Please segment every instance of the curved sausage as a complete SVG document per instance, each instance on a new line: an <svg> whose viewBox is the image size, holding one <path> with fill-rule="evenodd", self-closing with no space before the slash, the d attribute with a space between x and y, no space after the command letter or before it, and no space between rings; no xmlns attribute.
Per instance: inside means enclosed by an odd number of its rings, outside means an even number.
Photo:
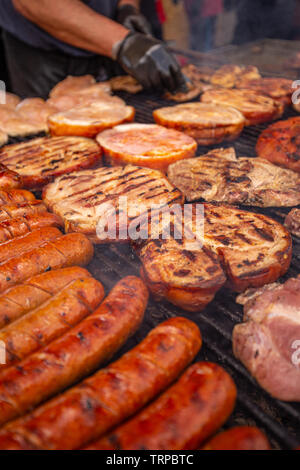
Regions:
<svg viewBox="0 0 300 470"><path fill-rule="evenodd" d="M71 267L43 273L29 279L23 283L12 288L0 295L0 329L36 308L64 288L68 284L77 279L84 279L92 276L86 269L78 267Z"/></svg>
<svg viewBox="0 0 300 470"><path fill-rule="evenodd" d="M13 219L17 217L23 217L29 215L36 215L48 211L45 205L41 200L37 200L30 203L18 204L19 205L13 204L9 204L1 207L0 212L0 222L10 219Z"/></svg>
<svg viewBox="0 0 300 470"><path fill-rule="evenodd" d="M218 434L209 441L201 450L270 450L270 445L268 440L264 433L257 428L253 427L243 426L245 427L236 427L228 430L224 432Z"/></svg>
<svg viewBox="0 0 300 470"><path fill-rule="evenodd" d="M236 387L230 376L218 365L205 362L201 362L191 366L175 384L145 409L130 420L107 436L87 447L87 451L97 449L106 450L191 450L195 449L220 427L227 420L233 409L236 398Z"/></svg>
<svg viewBox="0 0 300 470"><path fill-rule="evenodd" d="M22 180L20 176L15 172L11 170L10 170L5 166L2 164L0 164L0 189L3 190L7 190L21 188L22 184Z"/></svg>
<svg viewBox="0 0 300 470"><path fill-rule="evenodd" d="M23 217L19 217L12 219L10 219L0 222L0 244L10 240L24 235L35 230L45 227L57 227L55 228L63 227L63 223L60 217L54 214L47 212L43 212L37 216L35 215L28 215Z"/></svg>
<svg viewBox="0 0 300 470"><path fill-rule="evenodd" d="M47 242L37 248L27 252L18 257L10 259L0 265L0 293L15 285L20 283L29 278L38 274L54 269L76 265L82 266L87 265L93 256L93 245L84 234L74 233L59 237L52 242Z"/></svg>
<svg viewBox="0 0 300 470"><path fill-rule="evenodd" d="M113 289L97 310L78 325L44 348L39 352L33 354L19 363L18 366L11 367L0 372L0 423L2 424L24 413L29 409L87 375L94 370L104 361L109 359L125 342L130 335L134 333L142 321L148 298L148 291L140 279L133 277L129 277L120 281Z"/></svg>
<svg viewBox="0 0 300 470"><path fill-rule="evenodd" d="M20 436L34 448L43 449L73 449L82 447L90 441L99 437L135 413L169 385L195 357L201 345L201 338L199 330L196 324L184 318L172 318L155 328L139 345L106 368L101 370L83 382L42 406L23 418L8 424L0 434L0 450L10 441L7 432Z"/></svg>
<svg viewBox="0 0 300 470"><path fill-rule="evenodd" d="M75 280L52 298L34 310L0 331L0 342L6 346L6 364L0 366L0 371L9 366L18 362L30 354L40 349L63 334L82 320L94 311L103 299L104 295L104 289L100 282L92 278Z"/></svg>
<svg viewBox="0 0 300 470"><path fill-rule="evenodd" d="M16 189L6 191L0 190L0 205L15 204L19 204L30 203L36 200L34 194L26 190Z"/></svg>
<svg viewBox="0 0 300 470"><path fill-rule="evenodd" d="M53 241L58 238L62 236L62 234L58 228L52 227L45 227L26 234L25 235L8 241L0 245L0 264L12 258L18 257L27 252L37 248L47 242Z"/></svg>

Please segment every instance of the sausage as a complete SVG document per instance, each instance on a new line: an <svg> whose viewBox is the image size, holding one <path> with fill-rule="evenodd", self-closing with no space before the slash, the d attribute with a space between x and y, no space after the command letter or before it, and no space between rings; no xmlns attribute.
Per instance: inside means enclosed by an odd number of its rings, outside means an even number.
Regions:
<svg viewBox="0 0 300 470"><path fill-rule="evenodd" d="M0 434L0 449L5 448L9 441L8 432L22 437L32 448L41 449L74 449L79 448L96 439L135 413L164 389L169 386L182 371L192 360L200 349L201 343L201 336L197 325L185 318L172 318L153 329L147 337L132 350L125 354L118 360L73 388L65 392L26 416L8 424ZM22 393L15 389L14 393L22 397ZM5 381L6 389L9 384Z"/></svg>
<svg viewBox="0 0 300 470"><path fill-rule="evenodd" d="M49 241L52 241L62 236L62 234L58 228L52 227L45 227L8 241L0 245L0 264L12 258L18 257L27 252L39 247L40 246Z"/></svg>
<svg viewBox="0 0 300 470"><path fill-rule="evenodd" d="M255 427L242 426L230 429L224 432L218 434L209 441L205 445L201 450L270 450L270 445L268 440L264 433Z"/></svg>
<svg viewBox="0 0 300 470"><path fill-rule="evenodd" d="M83 266L89 263L93 256L93 246L84 234L74 233L59 237L52 242L48 242L39 247L25 253L18 257L11 259L0 265L0 293L15 285L20 283L29 278L38 274L54 269L76 265Z"/></svg>
<svg viewBox="0 0 300 470"><path fill-rule="evenodd" d="M30 203L26 203L15 205L17 204L9 204L1 207L0 212L0 222L10 219L13 219L17 217L23 217L29 215L37 215L48 210L45 205L41 200L37 200Z"/></svg>
<svg viewBox="0 0 300 470"><path fill-rule="evenodd" d="M38 350L63 334L82 320L94 311L103 299L104 295L104 290L102 284L91 277L86 279L79 279L74 281L53 297L37 308L10 325L0 331L0 342L5 345L6 361L6 365L0 365L0 371L9 366L18 362L30 354Z"/></svg>
<svg viewBox="0 0 300 470"><path fill-rule="evenodd" d="M222 425L232 412L236 398L236 387L230 376L218 365L205 362L201 362L191 366L172 387L146 408L126 423L115 430L109 435L90 445L85 449L118 450L194 450Z"/></svg>
<svg viewBox="0 0 300 470"><path fill-rule="evenodd" d="M30 203L36 200L34 194L26 190L16 189L11 189L13 190L6 191L0 190L0 205L15 204L19 204Z"/></svg>
<svg viewBox="0 0 300 470"><path fill-rule="evenodd" d="M0 222L0 244L12 239L18 237L22 236L28 233L43 227L63 227L63 223L60 217L45 211L38 215L29 215L12 219L10 219Z"/></svg>
<svg viewBox="0 0 300 470"><path fill-rule="evenodd" d="M78 325L44 348L39 352L33 354L19 363L18 366L13 366L0 372L0 424L23 414L31 408L85 376L94 370L104 361L108 360L125 342L130 335L134 333L142 321L148 298L148 291L140 279L133 277L128 277L120 281L113 289L97 310Z"/></svg>
<svg viewBox="0 0 300 470"><path fill-rule="evenodd" d="M0 295L0 329L36 308L44 302L50 299L67 285L77 279L84 279L92 276L86 269L78 267L71 267L43 273L29 279L22 284L13 287Z"/></svg>
<svg viewBox="0 0 300 470"><path fill-rule="evenodd" d="M3 190L17 189L22 187L22 181L21 177L17 173L13 171L8 169L7 167L2 164L0 164L0 189Z"/></svg>

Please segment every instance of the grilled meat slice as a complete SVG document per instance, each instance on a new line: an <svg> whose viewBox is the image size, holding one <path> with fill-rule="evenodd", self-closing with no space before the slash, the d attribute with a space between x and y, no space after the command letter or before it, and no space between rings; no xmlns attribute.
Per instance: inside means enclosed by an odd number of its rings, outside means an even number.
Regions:
<svg viewBox="0 0 300 470"><path fill-rule="evenodd" d="M93 141L89 139L77 137L62 137L52 138L44 137L22 143L6 146L0 151L0 161L9 169L15 171L22 176L23 183L25 188L38 189L51 181L57 176L79 169L92 167L97 163L101 162L102 154L100 147Z"/></svg>
<svg viewBox="0 0 300 470"><path fill-rule="evenodd" d="M207 91L201 96L201 101L205 103L212 103L218 105L229 106L238 109L244 116L246 120L246 125L255 125L279 118L282 114L284 110L283 105L269 97L247 89L247 90L219 88L215 88Z"/></svg>
<svg viewBox="0 0 300 470"><path fill-rule="evenodd" d="M59 82L51 91L49 95L51 98L76 92L76 91L80 91L96 83L94 76L90 75L85 75L83 76L69 76L65 79Z"/></svg>
<svg viewBox="0 0 300 470"><path fill-rule="evenodd" d="M291 96L293 92L293 88L292 87L293 81L288 79L275 77L271 78L264 77L252 79L246 78L243 77L236 85L237 88L253 90L257 92L268 96L276 100L282 100L283 104L287 105L291 104Z"/></svg>
<svg viewBox="0 0 300 470"><path fill-rule="evenodd" d="M0 128L0 146L1 146L7 143L8 139L8 135L3 131Z"/></svg>
<svg viewBox="0 0 300 470"><path fill-rule="evenodd" d="M254 205L263 207L278 206L294 206L300 204L300 178L298 174L290 170L280 168L267 161L260 158L237 158L233 148L226 149L216 149L200 157L181 161L169 166L168 171L168 178L185 196L188 201L193 201L201 199L206 201L221 202L232 204Z"/></svg>
<svg viewBox="0 0 300 470"><path fill-rule="evenodd" d="M219 106L213 104L199 103L188 103L175 106L160 108L153 112L154 120L159 124L168 128L172 128L182 132L192 137L201 145L210 145L222 142L223 140L231 141L237 138L244 128L245 120L242 114L234 108Z"/></svg>
<svg viewBox="0 0 300 470"><path fill-rule="evenodd" d="M124 75L126 76L116 76L110 79L109 81L112 91L124 91L129 93L134 94L141 92L143 90L143 86L133 77L129 75Z"/></svg>
<svg viewBox="0 0 300 470"><path fill-rule="evenodd" d="M7 92L6 91L4 102L5 102L4 106L7 106L13 109L15 109L17 105L21 102L21 98L18 96L14 94ZM1 103L0 105L0 110L3 105Z"/></svg>
<svg viewBox="0 0 300 470"><path fill-rule="evenodd" d="M204 91L200 83L196 84L192 82L188 82L187 81L186 86L188 90L187 92L180 91L174 92L176 93L166 92L164 95L164 99L177 102L182 103L192 100L196 98Z"/></svg>
<svg viewBox="0 0 300 470"><path fill-rule="evenodd" d="M72 173L58 178L44 189L43 198L47 206L56 214L60 214L65 223L66 232L83 232L95 243L104 243L108 241L116 242L129 241L129 228L139 224L140 216L155 207L160 208L168 204L184 201L180 192L172 186L163 174L157 171L130 165L124 167L100 168L94 170ZM115 225L116 229L111 231L108 228Z"/></svg>
<svg viewBox="0 0 300 470"><path fill-rule="evenodd" d="M111 89L108 82L101 82L89 86L85 88L62 95L60 94L51 98L47 99L47 104L53 107L57 108L57 111L66 111L77 106L82 105L87 105L91 104L95 101L99 100L109 102L113 104L121 104L125 105L124 101L119 98L115 96L110 96Z"/></svg>
<svg viewBox="0 0 300 470"><path fill-rule="evenodd" d="M211 68L206 66L196 66L193 64L188 64L184 66L183 66L181 70L184 75L188 78L195 84L199 84L201 85L206 82L209 83L215 71Z"/></svg>
<svg viewBox="0 0 300 470"><path fill-rule="evenodd" d="M231 88L235 87L240 80L244 80L259 79L261 76L257 68L253 66L240 66L231 64L233 65L225 65L218 69L212 76L210 80L213 85L222 87L227 88Z"/></svg>
<svg viewBox="0 0 300 470"><path fill-rule="evenodd" d="M57 109L46 102L40 98L29 98L22 101L17 105L16 110L22 119L24 119L36 125L39 130L42 131L48 132L48 126L47 121L49 116L57 112Z"/></svg>
<svg viewBox="0 0 300 470"><path fill-rule="evenodd" d="M227 280L227 286L240 293L250 287L258 287L276 280L287 271L290 263L292 246L290 236L284 227L268 217L223 205L203 204L185 205L185 211L191 211L182 213L182 208L173 208L171 213L161 212L158 216L158 221L151 219L151 231L148 239L134 243L143 264L142 274L152 292L158 299L166 298L173 303L187 310L195 311L204 307ZM201 206L204 206L204 220L201 219Z"/></svg>
<svg viewBox="0 0 300 470"><path fill-rule="evenodd" d="M285 220L285 225L291 234L296 235L296 236L300 237L300 209L293 209L287 216Z"/></svg>
<svg viewBox="0 0 300 470"><path fill-rule="evenodd" d="M274 123L262 132L258 139L256 147L257 155L261 158L266 159L277 165L293 170L300 173L300 117L295 117Z"/></svg>
<svg viewBox="0 0 300 470"><path fill-rule="evenodd" d="M245 366L264 389L270 393L275 398L286 401L300 401L300 371L299 367L300 329L300 277L294 279L289 279L284 285L276 285L258 295L245 304L244 310L245 312L244 323L235 326L233 333L233 348L235 356L242 361Z"/></svg>

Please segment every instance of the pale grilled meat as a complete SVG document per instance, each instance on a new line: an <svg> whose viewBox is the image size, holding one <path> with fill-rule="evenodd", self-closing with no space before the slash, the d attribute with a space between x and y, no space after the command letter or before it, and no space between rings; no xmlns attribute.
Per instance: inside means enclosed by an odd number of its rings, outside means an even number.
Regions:
<svg viewBox="0 0 300 470"><path fill-rule="evenodd" d="M168 171L168 178L185 196L188 201L193 201L201 199L207 201L224 202L230 204L239 204L266 207L295 206L300 204L300 177L296 172L281 168L261 158L237 158L233 148L226 149L216 149L198 158L182 160L169 166Z"/></svg>
<svg viewBox="0 0 300 470"><path fill-rule="evenodd" d="M0 146L1 146L7 143L8 139L8 135L4 132L1 129L0 131Z"/></svg>
<svg viewBox="0 0 300 470"><path fill-rule="evenodd" d="M83 171L69 174L58 178L44 190L43 198L49 209L61 216L65 223L66 231L76 231L85 233L94 243L117 242L125 242L129 240L126 228L131 224L137 224L140 216L150 210L155 205L162 207L177 202L183 203L183 198L180 192L171 185L165 176L159 171L128 165L124 167L100 168L89 171ZM116 219L116 233L105 235L106 226ZM123 235L119 236L121 231Z"/></svg>
<svg viewBox="0 0 300 470"><path fill-rule="evenodd" d="M235 356L239 359L256 379L261 386L275 398L286 401L300 401L300 371L299 367L300 329L300 277L294 279L290 279L283 285L277 284L270 287L247 302L244 307L244 323L235 326L233 333L233 348Z"/></svg>
<svg viewBox="0 0 300 470"><path fill-rule="evenodd" d="M235 87L240 80L246 80L259 79L261 76L257 68L253 66L240 66L231 64L229 65L225 65L219 68L212 76L210 80L212 84L218 86L226 88L231 88Z"/></svg>
<svg viewBox="0 0 300 470"><path fill-rule="evenodd" d="M296 236L300 237L300 209L293 209L287 216L285 220L285 225L289 231L291 233Z"/></svg>
<svg viewBox="0 0 300 470"><path fill-rule="evenodd" d="M193 204L188 206L193 212L193 217L189 219L187 214L183 215L177 207L175 214L171 214L171 225L168 218L160 214L161 222L155 225L156 231L152 229L148 239L135 244L143 265L142 274L154 296L159 299L165 298L171 302L187 310L194 311L203 309L227 280L227 286L236 291L241 292L250 287L258 287L276 280L287 271L291 260L292 248L290 235L284 227L268 217L223 205L204 204L204 232L201 228L201 213L197 213L202 204ZM182 230L183 236L178 235L178 229L186 219L187 231ZM164 236L163 227L170 228L171 237Z"/></svg>

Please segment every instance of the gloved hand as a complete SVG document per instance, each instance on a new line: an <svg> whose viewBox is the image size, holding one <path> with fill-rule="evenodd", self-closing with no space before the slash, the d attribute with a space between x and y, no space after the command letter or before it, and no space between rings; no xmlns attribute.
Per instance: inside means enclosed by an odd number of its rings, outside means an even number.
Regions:
<svg viewBox="0 0 300 470"><path fill-rule="evenodd" d="M118 47L116 55L117 60L126 72L134 77L142 84L144 88L153 88L159 91L166 89L172 92L180 89L186 92L186 82L184 77L176 60L163 43L151 37L136 33L129 33Z"/></svg>
<svg viewBox="0 0 300 470"><path fill-rule="evenodd" d="M118 7L116 21L121 24L128 29L134 32L139 32L148 35L152 35L151 25L143 15L132 5L128 4L125 4Z"/></svg>

